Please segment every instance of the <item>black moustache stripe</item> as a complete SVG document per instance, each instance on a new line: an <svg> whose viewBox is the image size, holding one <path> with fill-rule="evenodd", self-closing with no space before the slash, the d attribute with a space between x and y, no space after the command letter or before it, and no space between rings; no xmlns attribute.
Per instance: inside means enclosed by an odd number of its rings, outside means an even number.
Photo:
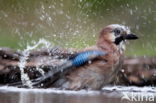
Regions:
<svg viewBox="0 0 156 103"><path fill-rule="evenodd" d="M123 36L118 37L116 38L114 43L117 45L119 45L121 41L125 40L124 39Z"/></svg>

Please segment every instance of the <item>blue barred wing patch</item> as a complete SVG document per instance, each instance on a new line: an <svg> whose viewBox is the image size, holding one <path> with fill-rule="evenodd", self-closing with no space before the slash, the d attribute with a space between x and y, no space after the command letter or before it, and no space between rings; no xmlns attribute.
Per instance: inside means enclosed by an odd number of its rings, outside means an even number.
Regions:
<svg viewBox="0 0 156 103"><path fill-rule="evenodd" d="M80 66L87 62L96 58L100 56L103 56L107 54L107 52L94 50L95 51L87 51L79 53L73 60L70 61L72 61L72 65L78 67L76 66Z"/></svg>

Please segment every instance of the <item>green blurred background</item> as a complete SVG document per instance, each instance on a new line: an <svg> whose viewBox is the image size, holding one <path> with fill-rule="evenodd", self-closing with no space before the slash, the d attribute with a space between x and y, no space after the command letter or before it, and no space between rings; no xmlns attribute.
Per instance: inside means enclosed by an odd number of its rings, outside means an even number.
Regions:
<svg viewBox="0 0 156 103"><path fill-rule="evenodd" d="M156 0L0 0L0 47L9 47L15 49L23 49L27 47L25 46L33 41L37 41L41 38L44 38L52 43L52 44L62 46L62 47L81 48L95 44L99 31L104 27L109 24L123 24L129 26L133 32L137 34L140 38L139 40L130 42L127 49L126 54L136 56L156 56L156 40L155 42L156 35L156 31L155 27L156 23Z"/></svg>

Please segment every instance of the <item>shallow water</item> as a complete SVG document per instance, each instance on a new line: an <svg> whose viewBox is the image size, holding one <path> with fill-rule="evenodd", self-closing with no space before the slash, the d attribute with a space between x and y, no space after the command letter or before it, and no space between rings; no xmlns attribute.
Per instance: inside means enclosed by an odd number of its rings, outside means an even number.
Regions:
<svg viewBox="0 0 156 103"><path fill-rule="evenodd" d="M125 87L121 86L109 87L104 87L102 91L93 91L87 90L89 91L84 90L78 91L60 90L56 89L30 89L11 87L4 86L0 87L0 103L155 103L156 99L156 89L151 87L145 87L141 88L135 87ZM150 95L154 96L154 100L155 101L152 101L144 99L139 101L137 97L134 98L138 100L137 101L133 100L129 100L123 99L123 95L126 94L132 94L130 93L134 93L138 95L147 94L149 97ZM144 98L146 97L145 95Z"/></svg>

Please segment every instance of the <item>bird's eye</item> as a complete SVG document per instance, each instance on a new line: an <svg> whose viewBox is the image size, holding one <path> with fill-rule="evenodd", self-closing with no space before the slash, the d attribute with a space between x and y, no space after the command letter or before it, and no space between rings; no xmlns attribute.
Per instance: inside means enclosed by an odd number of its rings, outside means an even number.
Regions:
<svg viewBox="0 0 156 103"><path fill-rule="evenodd" d="M120 30L116 29L115 28L114 32L116 36L120 34L122 32Z"/></svg>
<svg viewBox="0 0 156 103"><path fill-rule="evenodd" d="M113 31L116 32L114 33L120 34L121 31L117 29Z"/></svg>

